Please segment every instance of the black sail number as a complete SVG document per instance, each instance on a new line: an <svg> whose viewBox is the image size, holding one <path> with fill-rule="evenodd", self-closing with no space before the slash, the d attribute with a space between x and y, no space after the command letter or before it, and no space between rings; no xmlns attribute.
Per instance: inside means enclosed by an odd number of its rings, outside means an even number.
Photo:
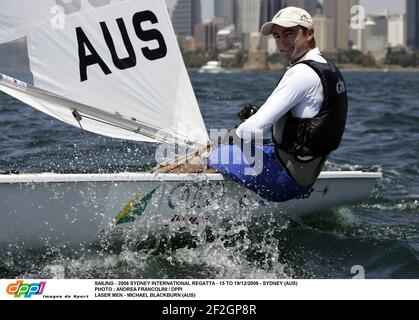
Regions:
<svg viewBox="0 0 419 320"><path fill-rule="evenodd" d="M122 70L134 67L136 64L136 57L134 49L132 43L130 39L124 22L122 18L117 19L118 28L119 27L124 44L129 56L127 58L121 59L118 57L114 42L111 34L105 22L100 23L105 40L108 47L111 53L114 65L119 69Z"/></svg>
<svg viewBox="0 0 419 320"><path fill-rule="evenodd" d="M154 49L150 49L147 47L142 48L143 55L150 60L155 60L160 59L166 56L167 52L167 47L165 42L163 36L157 29L143 30L141 26L143 22L149 21L153 24L158 23L157 17L153 12L149 11L144 11L136 13L133 17L133 23L136 34L138 38L146 42L156 40L159 44L158 48Z"/></svg>
<svg viewBox="0 0 419 320"><path fill-rule="evenodd" d="M116 23L119 29L119 34L112 35L106 23L107 22L98 22L102 31L103 38L107 46L112 57L112 62L117 69L122 70L132 68L137 65L137 59L135 51L135 44L130 38L127 30L126 23L123 18L117 18ZM136 12L133 16L132 21L136 36L143 42L148 43L153 42L159 45L155 48L150 48L150 45L142 46L141 49L143 56L150 61L161 59L166 56L168 51L166 43L162 33L155 28L143 29L143 23L148 22L153 25L158 23L158 18L151 10ZM88 67L99 66L105 76L112 73L106 61L100 56L93 43L81 27L77 27L75 31L77 39L79 60L80 78L81 83L88 80ZM127 53L127 57L119 57L116 50L114 38L121 37ZM87 48L90 54L89 55L86 49Z"/></svg>

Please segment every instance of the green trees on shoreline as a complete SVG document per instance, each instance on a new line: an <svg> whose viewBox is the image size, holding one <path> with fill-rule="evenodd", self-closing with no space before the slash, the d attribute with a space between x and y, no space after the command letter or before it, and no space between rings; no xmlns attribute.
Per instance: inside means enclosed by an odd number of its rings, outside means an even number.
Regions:
<svg viewBox="0 0 419 320"><path fill-rule="evenodd" d="M418 67L419 65L419 52L408 52L406 49L402 48L388 48L386 58L384 63L390 65L398 65L404 67Z"/></svg>
<svg viewBox="0 0 419 320"><path fill-rule="evenodd" d="M324 52L324 56L332 61L337 64L351 64L358 65L361 67L376 67L377 64L374 58L371 54L364 54L357 50L353 50L352 49L348 50L335 52Z"/></svg>
<svg viewBox="0 0 419 320"><path fill-rule="evenodd" d="M419 67L419 52L409 52L403 48L389 48L383 60L378 63L370 53L365 54L357 50L349 50L334 52L323 52L324 56L339 65L351 65L368 68L377 68L383 65L389 65L398 66L404 68L415 67ZM238 50L234 52L230 51L219 55L215 52L208 53L198 50L192 51L183 51L182 54L187 68L199 68L207 62L211 60L220 60L224 68L234 68L239 69L243 67L247 60L248 52L245 50ZM268 57L268 62L272 65L281 65L281 57L277 52Z"/></svg>

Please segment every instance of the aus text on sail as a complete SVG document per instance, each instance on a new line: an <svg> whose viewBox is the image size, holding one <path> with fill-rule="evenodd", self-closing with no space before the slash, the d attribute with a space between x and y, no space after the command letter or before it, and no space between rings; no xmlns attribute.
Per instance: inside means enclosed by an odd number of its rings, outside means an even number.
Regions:
<svg viewBox="0 0 419 320"><path fill-rule="evenodd" d="M132 19L133 27L138 38L144 42L157 41L159 47L151 49L147 46L141 48L144 57L151 61L164 58L167 54L167 46L163 36L159 30L155 29L144 30L141 23L148 22L154 24L158 23L157 17L153 12L148 10L135 13ZM106 23L104 22L99 22L107 46L112 56L113 63L118 70L123 70L135 67L137 64L137 59L133 45L128 33L125 22L123 18L117 18L116 22L120 31L125 47L128 53L128 57L124 58L119 57L116 50L113 38ZM77 37L79 58L80 78L81 82L88 80L87 71L87 67L98 64L105 75L112 73L109 67L99 54L87 35L80 26L75 29ZM86 53L86 47L90 51L90 55Z"/></svg>

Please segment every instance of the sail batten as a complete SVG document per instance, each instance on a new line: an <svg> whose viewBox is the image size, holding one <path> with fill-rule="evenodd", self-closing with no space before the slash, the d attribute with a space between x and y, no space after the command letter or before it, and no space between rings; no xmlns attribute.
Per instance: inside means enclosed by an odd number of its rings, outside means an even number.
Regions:
<svg viewBox="0 0 419 320"><path fill-rule="evenodd" d="M189 145L193 143L196 149L206 145L209 139L177 42L164 0L139 0L105 1L103 5L92 6L89 1L81 1L82 5L65 10L65 28L52 28L50 7L65 2L52 0L26 1L23 8L15 5L23 0L8 1L0 0L5 9L0 11L0 26L7 31L0 33L0 40L9 31L8 39L15 30L19 30L19 36L27 36L28 54L35 87L20 88L11 86L5 88L23 101L46 113L72 125L78 125L72 114L75 109L82 115L85 129L100 134L125 139L154 142L170 142ZM34 9L34 17L28 17L28 11ZM112 126L116 127L113 135Z"/></svg>

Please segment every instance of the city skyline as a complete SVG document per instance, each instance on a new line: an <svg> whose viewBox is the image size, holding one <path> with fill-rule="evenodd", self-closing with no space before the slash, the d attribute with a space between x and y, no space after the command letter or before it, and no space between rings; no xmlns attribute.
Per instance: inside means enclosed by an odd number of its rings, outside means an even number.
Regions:
<svg viewBox="0 0 419 320"><path fill-rule="evenodd" d="M398 14L405 13L405 0L360 0L360 4L365 7L367 13L370 13L379 11L383 11L387 9L392 13ZM203 18L209 16L208 9L209 11L210 3L214 0L202 0L203 14ZM165 0L170 10L172 10L177 1L178 0Z"/></svg>

